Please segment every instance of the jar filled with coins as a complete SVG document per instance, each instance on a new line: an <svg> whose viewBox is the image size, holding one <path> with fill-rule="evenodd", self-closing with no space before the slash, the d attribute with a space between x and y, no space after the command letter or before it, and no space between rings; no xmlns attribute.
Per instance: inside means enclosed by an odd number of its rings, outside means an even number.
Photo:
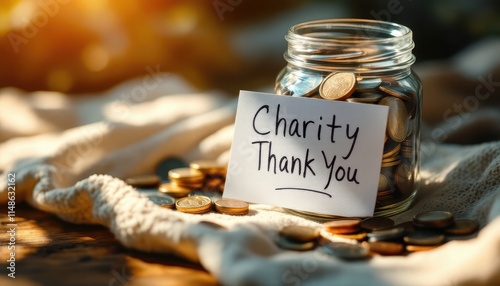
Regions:
<svg viewBox="0 0 500 286"><path fill-rule="evenodd" d="M285 38L289 45L284 57L288 64L281 71L276 80L275 93L280 95L346 101L355 104L376 104L388 106L388 116L375 210L375 216L386 216L396 214L410 207L419 187L419 147L422 88L418 76L412 71L411 67L415 60L412 50L414 46L411 29L395 23L371 20L355 19L329 19L300 23L290 28ZM327 214L301 213L318 218L326 218Z"/></svg>

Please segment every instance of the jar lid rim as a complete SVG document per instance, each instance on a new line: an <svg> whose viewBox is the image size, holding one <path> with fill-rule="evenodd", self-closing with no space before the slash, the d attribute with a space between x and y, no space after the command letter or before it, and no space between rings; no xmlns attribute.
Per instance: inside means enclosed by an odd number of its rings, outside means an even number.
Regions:
<svg viewBox="0 0 500 286"><path fill-rule="evenodd" d="M412 33L411 29L403 25L396 23L378 20L351 18L335 18L331 19L325 19L302 22L290 27L286 40L303 40L311 42L317 41L326 42L324 41L340 43L353 43L374 44L383 42L386 43L392 41L399 41L403 38L407 37L412 38ZM373 38L357 39L315 37L306 34L311 32L311 30L318 29L332 32L341 30L346 28L356 28L360 31L364 30L367 32L372 31L383 32L388 36L383 38Z"/></svg>

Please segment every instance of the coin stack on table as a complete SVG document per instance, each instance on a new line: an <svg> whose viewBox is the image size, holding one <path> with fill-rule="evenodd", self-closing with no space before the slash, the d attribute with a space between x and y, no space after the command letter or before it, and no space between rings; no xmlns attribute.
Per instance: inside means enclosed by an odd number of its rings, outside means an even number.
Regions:
<svg viewBox="0 0 500 286"><path fill-rule="evenodd" d="M375 255L405 255L412 252L431 250L449 241L456 240L468 239L476 236L479 226L477 221L466 219L454 219L453 213L446 211L428 211L415 216L412 220L394 226L394 221L386 217L376 217L364 219L354 218L343 218L325 222L320 228L296 225L285 226L278 232L275 239L276 243L280 248L297 251L304 251L318 248L324 253L338 258L350 260L357 259L365 259Z"/></svg>
<svg viewBox="0 0 500 286"><path fill-rule="evenodd" d="M162 182L159 176L150 174L131 177L124 180L129 184L139 189L139 190L147 188L145 193L151 201L161 207L169 209L175 209L184 213L197 214L207 213L213 210L223 214L234 215L244 215L248 214L249 208L249 204L243 201L221 198L224 187L227 166L211 161L194 161L187 167L182 167L170 169L168 173L169 182Z"/></svg>
<svg viewBox="0 0 500 286"><path fill-rule="evenodd" d="M419 133L416 113L419 112L419 107L416 88L411 84L411 80L376 77L361 78L350 72L335 72L325 75L320 73L310 72L303 70L292 70L287 67L280 72L275 88L275 92L280 95L303 97L367 104L376 104L388 106L388 117L379 181L375 214L380 215L389 215L400 212L409 206L418 187L418 180L414 180L418 173L418 141Z"/></svg>

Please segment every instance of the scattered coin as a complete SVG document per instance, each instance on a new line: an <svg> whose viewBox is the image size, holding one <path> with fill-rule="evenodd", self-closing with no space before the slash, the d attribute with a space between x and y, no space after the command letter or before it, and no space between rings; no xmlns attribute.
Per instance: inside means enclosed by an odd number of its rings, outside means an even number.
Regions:
<svg viewBox="0 0 500 286"><path fill-rule="evenodd" d="M360 227L369 231L379 230L386 229L390 228L394 226L394 222L392 219L385 217L374 217L363 220L360 225Z"/></svg>
<svg viewBox="0 0 500 286"><path fill-rule="evenodd" d="M323 223L323 229L324 229L329 232L335 234L347 234L354 233L360 230L360 227L361 219L355 218L352 218L348 219L341 219L330 221Z"/></svg>
<svg viewBox="0 0 500 286"><path fill-rule="evenodd" d="M283 236L276 236L275 241L277 245L281 248L291 250L300 251L304 251L313 249L317 246L315 241L303 242L293 240Z"/></svg>
<svg viewBox="0 0 500 286"><path fill-rule="evenodd" d="M190 168L176 168L178 169L173 169L168 172L168 175L171 180L188 181L194 181L198 182L203 180L205 178L204 177L203 173L197 170L194 170Z"/></svg>
<svg viewBox="0 0 500 286"><path fill-rule="evenodd" d="M393 228L380 230L376 230L371 232L367 234L368 237L370 242L379 241L389 241L398 240L402 239L405 233L404 228L400 227L395 227Z"/></svg>
<svg viewBox="0 0 500 286"><path fill-rule="evenodd" d="M355 89L357 84L355 75L352 73L338 72L340 73L333 73L329 75L324 79L319 88L319 91L322 98L330 100L338 100L342 101L347 99L350 95L351 96Z"/></svg>
<svg viewBox="0 0 500 286"><path fill-rule="evenodd" d="M205 213L210 211L212 207L212 202L210 198L203 196L189 196L180 199L176 201L176 208L177 210L182 212L196 214L200 214Z"/></svg>
<svg viewBox="0 0 500 286"><path fill-rule="evenodd" d="M170 209L174 209L175 203L175 199L169 196L165 195L147 195L148 199L157 205L161 207Z"/></svg>
<svg viewBox="0 0 500 286"><path fill-rule="evenodd" d="M178 169L173 169L168 172L168 176L171 182L179 186L192 189L198 189L203 187L204 183L205 175L200 171L189 168L176 168Z"/></svg>
<svg viewBox="0 0 500 286"><path fill-rule="evenodd" d="M445 236L442 234L434 232L426 231L417 231L410 234L406 235L403 239L406 244L413 245L419 245L430 246L443 244L445 240Z"/></svg>
<svg viewBox="0 0 500 286"><path fill-rule="evenodd" d="M409 252L413 252L428 251L434 249L440 245L427 246L419 245L406 245L405 249Z"/></svg>
<svg viewBox="0 0 500 286"><path fill-rule="evenodd" d="M190 163L190 168L199 171L204 174L208 175L219 174L225 174L227 170L226 164L222 164L215 161L205 160L197 160Z"/></svg>
<svg viewBox="0 0 500 286"><path fill-rule="evenodd" d="M358 233L348 234L334 234L334 236L346 239L356 240L358 241L362 241L366 239L367 235L367 233L365 232L356 232Z"/></svg>
<svg viewBox="0 0 500 286"><path fill-rule="evenodd" d="M446 211L429 211L414 216L413 222L416 226L430 228L436 228L436 229L449 227L453 224L454 220L453 213Z"/></svg>
<svg viewBox="0 0 500 286"><path fill-rule="evenodd" d="M227 228L217 223L210 221L200 221L199 224L201 224L211 227L215 229L224 230L228 229Z"/></svg>
<svg viewBox="0 0 500 286"><path fill-rule="evenodd" d="M246 202L238 200L230 199L220 199L215 202L215 207L217 211L224 214L235 215L244 215L248 213L249 209L249 204Z"/></svg>
<svg viewBox="0 0 500 286"><path fill-rule="evenodd" d="M319 238L320 234L320 232L318 228L311 227L307 226L295 225L289 225L284 227L279 231L279 235L283 236L290 239L301 242L307 242L315 240Z"/></svg>
<svg viewBox="0 0 500 286"><path fill-rule="evenodd" d="M148 174L146 175L139 175L126 178L125 182L130 185L137 188L157 187L160 184L161 180L159 176L152 174Z"/></svg>
<svg viewBox="0 0 500 286"><path fill-rule="evenodd" d="M403 253L404 247L402 243L391 242L381 241L376 241L372 242L368 242L367 244L370 251L373 252L383 255L399 255Z"/></svg>
<svg viewBox="0 0 500 286"><path fill-rule="evenodd" d="M340 242L329 242L322 244L321 249L324 253L332 256L348 260L366 259L369 255L369 249L364 245L357 243L353 244Z"/></svg>
<svg viewBox="0 0 500 286"><path fill-rule="evenodd" d="M192 190L188 188L180 186L174 183L164 183L159 186L158 190L162 193L169 195L175 198L181 198L187 196Z"/></svg>
<svg viewBox="0 0 500 286"><path fill-rule="evenodd" d="M478 222L473 220L465 219L461 219L459 220L454 220L454 224L444 230L445 233L451 235L468 235L473 233L478 230L479 226Z"/></svg>

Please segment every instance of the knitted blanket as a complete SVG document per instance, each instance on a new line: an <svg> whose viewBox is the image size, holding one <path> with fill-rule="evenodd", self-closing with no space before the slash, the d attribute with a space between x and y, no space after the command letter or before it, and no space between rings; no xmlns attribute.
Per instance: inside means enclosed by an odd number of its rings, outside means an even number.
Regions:
<svg viewBox="0 0 500 286"><path fill-rule="evenodd" d="M99 96L70 97L54 92L37 92L26 94L15 88L0 89L0 171L0 200L3 206L9 199L8 187L15 177L15 202L25 200L35 208L52 213L64 220L77 224L99 224L108 228L124 246L143 251L161 253L173 253L201 264L224 285L375 285L487 285L500 283L500 141L490 141L471 145L443 144L427 135L422 143L421 189L413 208L391 218L398 222L410 220L414 214L429 210L447 210L453 212L456 218L472 218L480 221L481 229L477 237L469 240L450 242L431 251L415 253L406 256L376 257L366 261L346 261L322 255L319 251L296 252L283 250L275 245L273 238L282 226L292 224L319 226L316 222L290 214L277 207L251 204L248 216L232 216L214 213L194 215L158 207L122 180L130 176L155 172L159 163L168 158L177 157L185 160L206 159L227 162L233 133L236 99L217 92L198 93L181 79L171 75L155 74L155 85L145 85L145 77L129 81ZM500 110L492 109L487 112L472 113L458 128L447 123L440 126L445 132L452 130L454 134L484 126L499 126ZM227 229L217 228L205 221L224 225Z"/></svg>

